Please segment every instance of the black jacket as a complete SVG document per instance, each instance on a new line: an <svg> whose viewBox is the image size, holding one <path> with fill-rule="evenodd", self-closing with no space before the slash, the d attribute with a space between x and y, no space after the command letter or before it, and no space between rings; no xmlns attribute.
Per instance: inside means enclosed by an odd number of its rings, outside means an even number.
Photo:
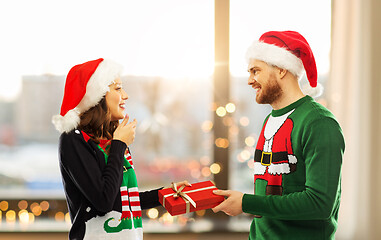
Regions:
<svg viewBox="0 0 381 240"><path fill-rule="evenodd" d="M114 210L120 212L122 207L120 192L123 174L123 163L124 153L127 147L124 142L117 140L112 140L107 164L106 166L104 153L98 148L96 143L90 139L86 141L80 130L74 130L68 133L64 133L60 136L59 147L59 154L60 166L65 193L72 224L69 234L69 239L83 239L85 231L85 222L90 219L96 216L103 216L108 212ZM139 193L141 208L146 209L159 206L158 195L158 189Z"/></svg>

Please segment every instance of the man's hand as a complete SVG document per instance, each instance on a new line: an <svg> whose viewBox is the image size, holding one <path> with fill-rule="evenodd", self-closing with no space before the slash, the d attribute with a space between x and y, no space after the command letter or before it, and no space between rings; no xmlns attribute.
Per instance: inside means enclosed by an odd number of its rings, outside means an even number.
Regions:
<svg viewBox="0 0 381 240"><path fill-rule="evenodd" d="M225 212L226 214L230 216L234 216L238 215L242 213L242 199L244 194L240 192L236 191L228 190L216 190L212 192L217 195L221 195L227 197L222 203L212 209L214 213L221 211Z"/></svg>

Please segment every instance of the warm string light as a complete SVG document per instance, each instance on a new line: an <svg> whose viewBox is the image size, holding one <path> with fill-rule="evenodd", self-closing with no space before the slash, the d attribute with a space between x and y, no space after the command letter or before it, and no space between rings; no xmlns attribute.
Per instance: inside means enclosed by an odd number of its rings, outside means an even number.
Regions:
<svg viewBox="0 0 381 240"><path fill-rule="evenodd" d="M48 210L50 206L49 202L45 201L42 201L40 204L40 206L42 210L43 212L44 210L44 212Z"/></svg>
<svg viewBox="0 0 381 240"><path fill-rule="evenodd" d="M20 201L19 201L18 205L19 209L24 210L26 210L28 206L28 202L26 200L22 200Z"/></svg>
<svg viewBox="0 0 381 240"><path fill-rule="evenodd" d="M233 113L236 109L236 107L234 103L230 103L226 104L225 108L228 113Z"/></svg>
<svg viewBox="0 0 381 240"><path fill-rule="evenodd" d="M0 210L4 212L8 210L9 205L7 201L1 201L0 204Z"/></svg>
<svg viewBox="0 0 381 240"><path fill-rule="evenodd" d="M146 214L147 214L147 216L151 219L157 219L159 215L159 211L155 208L152 208L148 210Z"/></svg>
<svg viewBox="0 0 381 240"><path fill-rule="evenodd" d="M247 116L243 116L238 119L239 125L235 124L233 118L227 115L230 113L234 113L236 109L236 105L230 102L224 106L217 106L216 102L211 105L211 111L215 111L216 115L222 118L222 123L229 128L229 136L235 137L239 134L240 128L238 127L246 127L250 125L250 121ZM252 156L257 137L255 135L246 137L244 141L246 146L239 154L238 152L236 159L242 163L247 162L248 167L252 169L254 168L254 162ZM228 148L231 143L228 138L216 138L215 141L215 145L219 148ZM213 123L210 121L205 121L202 126L202 130L206 133L211 131L213 127ZM209 171L210 169L211 174L218 174L221 170L221 165L211 165Z"/></svg>
<svg viewBox="0 0 381 240"><path fill-rule="evenodd" d="M227 113L225 108L223 107L218 107L216 110L216 114L220 117L224 117L226 114Z"/></svg>
<svg viewBox="0 0 381 240"><path fill-rule="evenodd" d="M215 145L220 148L228 148L229 146L229 140L225 138L217 138L215 141Z"/></svg>
<svg viewBox="0 0 381 240"><path fill-rule="evenodd" d="M71 220L69 212L68 211L65 215L65 221L67 224L71 224Z"/></svg>
<svg viewBox="0 0 381 240"><path fill-rule="evenodd" d="M217 104L212 105L214 106L217 108L212 108L216 113L219 117L223 117L226 116L227 113L231 113L235 112L236 108L235 104L233 103L229 103L224 106L222 106L216 107L216 105Z"/></svg>
<svg viewBox="0 0 381 240"><path fill-rule="evenodd" d="M55 215L55 219L56 221L61 222L65 220L65 214L62 212L57 212Z"/></svg>
<svg viewBox="0 0 381 240"><path fill-rule="evenodd" d="M35 202L30 205L30 209L35 216L40 216L42 212L42 208L41 207L38 203Z"/></svg>
<svg viewBox="0 0 381 240"><path fill-rule="evenodd" d="M31 221L29 213L27 210L20 210L18 214L20 223L22 224L26 224L30 223L30 219Z"/></svg>
<svg viewBox="0 0 381 240"><path fill-rule="evenodd" d="M198 217L203 217L205 215L206 211L207 210L200 210L195 212Z"/></svg>
<svg viewBox="0 0 381 240"><path fill-rule="evenodd" d="M203 132L207 133L211 131L213 127L213 125L212 121L204 121L202 124L201 128Z"/></svg>
<svg viewBox="0 0 381 240"><path fill-rule="evenodd" d="M174 222L174 217L172 216L167 212L163 214L159 220L160 221L164 224L167 225L173 224Z"/></svg>
<svg viewBox="0 0 381 240"><path fill-rule="evenodd" d="M246 137L245 140L245 144L250 147L253 147L254 146L256 141L254 137L250 136L248 137Z"/></svg>
<svg viewBox="0 0 381 240"><path fill-rule="evenodd" d="M210 167L210 171L212 174L216 174L220 173L221 169L221 165L218 163L213 163Z"/></svg>
<svg viewBox="0 0 381 240"><path fill-rule="evenodd" d="M9 223L14 223L16 220L16 212L12 210L8 210L10 211L7 211L5 217L6 215L6 222Z"/></svg>
<svg viewBox="0 0 381 240"><path fill-rule="evenodd" d="M239 121L241 125L241 126L245 127L249 125L250 123L250 121L248 117L244 116L245 117L241 117Z"/></svg>
<svg viewBox="0 0 381 240"><path fill-rule="evenodd" d="M35 218L40 217L45 218L49 218L50 214L44 215L41 213L45 212L50 211L51 207L51 203L49 201L33 202L29 205L28 200L21 200L17 202L12 201L6 201L4 200L0 202L0 218L0 225L4 220L8 224L14 224L17 222L21 225L22 229L35 222ZM69 213L64 214L63 212L55 213L55 220L61 221L64 220L70 224L70 220ZM54 203L54 208L56 208L58 204ZM16 209L12 209L12 206L16 206Z"/></svg>

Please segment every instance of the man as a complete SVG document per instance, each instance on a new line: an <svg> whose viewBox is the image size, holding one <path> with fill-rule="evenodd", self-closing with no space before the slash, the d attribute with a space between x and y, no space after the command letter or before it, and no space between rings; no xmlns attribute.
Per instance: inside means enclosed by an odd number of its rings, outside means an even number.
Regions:
<svg viewBox="0 0 381 240"><path fill-rule="evenodd" d="M254 156L254 194L245 194L240 192L228 190L217 190L214 194L226 196L226 200L212 210L215 212L222 211L229 215L234 216L243 212L255 215L251 226L249 239L334 239L337 223L341 191L341 173L342 157L344 150L344 141L341 129L334 116L325 108L314 101L312 97L304 95L298 81L305 70L311 89L318 89L315 59L309 45L301 34L291 31L278 32L272 31L262 35L258 42L254 42L247 51L249 77L248 82L256 92L256 101L260 104L270 104L273 110L265 120L256 148Z"/></svg>

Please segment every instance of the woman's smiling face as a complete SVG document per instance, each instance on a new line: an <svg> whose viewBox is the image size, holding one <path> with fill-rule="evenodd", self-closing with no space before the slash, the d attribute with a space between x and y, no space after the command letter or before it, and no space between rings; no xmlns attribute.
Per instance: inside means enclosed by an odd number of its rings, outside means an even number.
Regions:
<svg viewBox="0 0 381 240"><path fill-rule="evenodd" d="M125 102L128 98L127 94L124 90L120 78L116 78L113 84L109 85L110 90L107 92L105 97L106 99L107 106L110 112L111 116L111 121L116 121L124 118Z"/></svg>

